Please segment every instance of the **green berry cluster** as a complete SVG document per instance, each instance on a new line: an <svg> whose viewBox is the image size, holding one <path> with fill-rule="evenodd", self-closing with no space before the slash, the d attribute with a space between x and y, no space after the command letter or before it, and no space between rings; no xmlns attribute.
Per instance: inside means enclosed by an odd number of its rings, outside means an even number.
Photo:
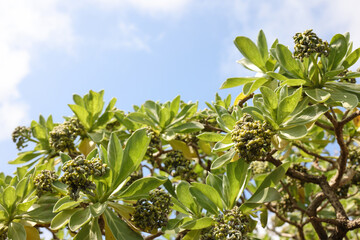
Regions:
<svg viewBox="0 0 360 240"><path fill-rule="evenodd" d="M271 137L275 134L271 127L266 122L262 123L259 121L255 121L251 115L245 114L236 124L234 128L231 133L232 140L235 144L235 149L244 160L249 163L257 160L271 150Z"/></svg>
<svg viewBox="0 0 360 240"><path fill-rule="evenodd" d="M356 83L356 79L354 78L348 78L346 77L342 79L339 81L344 81L348 83L352 83L354 84ZM352 71L349 70L347 69L345 70L341 73L340 72L339 76L345 76Z"/></svg>
<svg viewBox="0 0 360 240"><path fill-rule="evenodd" d="M146 156L150 158L151 161L152 159L153 154L157 152L161 147L161 140L158 134L153 130L149 127L147 130L147 134L151 139L147 149ZM153 162L152 163L153 165Z"/></svg>
<svg viewBox="0 0 360 240"><path fill-rule="evenodd" d="M141 170L137 171L136 171L132 173L131 172L130 179L126 182L125 187L126 187L130 186L132 183L139 179L143 178L143 174Z"/></svg>
<svg viewBox="0 0 360 240"><path fill-rule="evenodd" d="M72 118L69 120L64 122L64 123L54 127L52 131L50 131L50 135L49 142L52 147L58 152L59 151L72 150L76 147L75 146L73 141L78 137L76 136L84 136L85 134L85 130L83 126L78 119Z"/></svg>
<svg viewBox="0 0 360 240"><path fill-rule="evenodd" d="M281 199L276 206L278 212L280 212L284 214L288 212L292 212L294 211L294 207L290 197L289 194L285 193L282 197Z"/></svg>
<svg viewBox="0 0 360 240"><path fill-rule="evenodd" d="M28 127L23 126L20 126L16 127L12 134L12 139L15 144L16 142L17 149L20 150L26 147L27 146L26 142L27 143L31 137L31 129Z"/></svg>
<svg viewBox="0 0 360 240"><path fill-rule="evenodd" d="M346 184L342 186L337 190L336 194L341 198L347 197L349 189L351 184Z"/></svg>
<svg viewBox="0 0 360 240"><path fill-rule="evenodd" d="M156 189L151 191L148 199L139 199L135 205L134 203L135 211L132 216L131 220L135 225L137 227L143 231L148 232L152 232L157 229L166 226L168 221L168 216L171 211L170 207L172 206L171 199L170 195L165 192L164 190L160 189Z"/></svg>
<svg viewBox="0 0 360 240"><path fill-rule="evenodd" d="M247 234L250 230L249 225L249 216L243 214L236 205L232 210L226 210L223 215L219 215L215 223L212 234L215 239L224 240L243 240L248 239Z"/></svg>
<svg viewBox="0 0 360 240"><path fill-rule="evenodd" d="M217 240L217 238L215 238L213 234L214 230L214 226L213 226L206 228L202 229L200 237L200 240Z"/></svg>
<svg viewBox="0 0 360 240"><path fill-rule="evenodd" d="M303 62L303 58L308 58L313 53L317 53L320 55L328 56L330 50L329 45L327 41L323 41L314 33L312 29L311 29L301 33L296 33L294 37L293 37L295 44L293 57L299 59Z"/></svg>
<svg viewBox="0 0 360 240"><path fill-rule="evenodd" d="M174 177L180 176L182 180L186 180L195 179L197 178L197 174L193 171L193 166L189 160L184 157L181 151L180 151L175 150L168 153L167 154L165 160L164 158L164 163L166 171L172 175Z"/></svg>
<svg viewBox="0 0 360 240"><path fill-rule="evenodd" d="M55 173L54 171L46 170L42 170L40 174L37 175L34 179L34 184L36 188L37 195L40 197L43 194L47 192L53 192L52 184L58 177Z"/></svg>
<svg viewBox="0 0 360 240"><path fill-rule="evenodd" d="M272 170L271 169L268 162L260 161L254 161L250 163L250 167L254 175L259 174L263 174L268 173Z"/></svg>
<svg viewBox="0 0 360 240"><path fill-rule="evenodd" d="M87 194L94 195L92 192L96 187L95 183L88 178L91 176L96 177L100 177L106 174L109 169L106 164L103 164L99 158L94 158L90 160L85 159L85 158L82 154L74 159L68 161L63 165L62 170L64 173L60 180L62 182L68 185L68 190L70 198L74 199L76 201L79 197L80 191L81 191Z"/></svg>
<svg viewBox="0 0 360 240"><path fill-rule="evenodd" d="M352 168L358 168L356 167L360 166L360 147L354 145L350 145L348 148L349 152L348 158L350 162Z"/></svg>

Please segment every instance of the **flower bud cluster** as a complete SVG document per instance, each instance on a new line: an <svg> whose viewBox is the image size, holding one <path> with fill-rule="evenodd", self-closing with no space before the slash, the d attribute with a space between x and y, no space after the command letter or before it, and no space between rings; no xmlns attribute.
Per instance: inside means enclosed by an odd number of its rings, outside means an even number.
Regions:
<svg viewBox="0 0 360 240"><path fill-rule="evenodd" d="M295 44L293 57L299 59L303 62L303 58L308 58L313 53L317 53L320 55L328 56L330 50L329 45L326 41L322 41L311 29L301 33L296 33L294 37L293 37Z"/></svg>
<svg viewBox="0 0 360 240"><path fill-rule="evenodd" d="M158 134L153 130L149 127L147 130L147 134L151 139L149 145L147 149L146 156L151 158L155 152L157 152L160 147L161 149L161 140ZM153 165L153 162L152 163Z"/></svg>
<svg viewBox="0 0 360 240"><path fill-rule="evenodd" d="M232 140L235 144L235 148L241 158L242 158L249 163L257 160L271 150L271 137L275 134L271 127L266 123L262 123L259 121L255 121L251 115L245 114L236 124L234 128L231 133Z"/></svg>
<svg viewBox="0 0 360 240"><path fill-rule="evenodd" d="M288 212L292 212L294 211L294 207L290 197L289 194L286 193L281 199L276 206L278 212L280 212L284 214Z"/></svg>
<svg viewBox="0 0 360 240"><path fill-rule="evenodd" d="M346 184L342 186L337 190L336 194L341 198L347 197L349 189L351 184Z"/></svg>
<svg viewBox="0 0 360 240"><path fill-rule="evenodd" d="M217 240L217 238L215 238L213 234L214 230L214 226L213 226L206 228L202 229L200 237L200 240Z"/></svg>
<svg viewBox="0 0 360 240"><path fill-rule="evenodd" d="M227 239L236 240L244 240L249 238L245 235L250 231L249 226L249 216L243 214L236 205L232 210L226 210L223 215L221 213L217 219L213 229L213 238L221 240L229 240Z"/></svg>
<svg viewBox="0 0 360 240"><path fill-rule="evenodd" d="M342 79L339 81L344 81L348 83L352 83L354 84L356 83L356 79L354 78L350 78L346 77ZM345 76L349 73L352 72L347 69L345 70L341 73L340 72L339 76Z"/></svg>
<svg viewBox="0 0 360 240"><path fill-rule="evenodd" d="M135 205L134 203L135 211L132 216L131 220L135 225L137 227L143 231L147 232L151 232L167 225L168 220L168 216L171 211L170 207L172 206L171 200L171 196L161 189L156 189L151 191L148 199L139 199Z"/></svg>
<svg viewBox="0 0 360 240"><path fill-rule="evenodd" d="M349 153L348 157L352 168L356 168L360 166L360 147L354 145L350 145L348 149L349 149Z"/></svg>
<svg viewBox="0 0 360 240"><path fill-rule="evenodd" d="M175 151L168 152L164 161L165 168L168 173L172 173L170 174L174 177L180 176L183 180L197 179L197 174L193 171L193 166L189 160L184 157L181 151L173 150Z"/></svg>
<svg viewBox="0 0 360 240"><path fill-rule="evenodd" d="M43 194L47 192L53 192L52 184L58 177L55 173L54 171L46 170L42 170L40 174L37 175L34 179L34 184L36 188L37 195L40 197Z"/></svg>
<svg viewBox="0 0 360 240"><path fill-rule="evenodd" d="M84 156L80 155L74 159L68 161L63 164L62 170L64 173L60 180L62 182L68 185L69 196L76 201L79 197L80 191L81 191L87 194L94 195L91 191L96 188L96 184L89 179L90 176L96 177L100 177L106 174L109 170L107 164L103 164L99 158L94 158L91 160L87 160Z"/></svg>
<svg viewBox="0 0 360 240"><path fill-rule="evenodd" d="M74 141L75 140L77 136L84 136L85 134L85 130L83 126L78 119L73 118L69 120L53 128L53 129L50 133L49 143L56 151L60 151L71 150L75 148L73 140Z"/></svg>
<svg viewBox="0 0 360 240"><path fill-rule="evenodd" d="M12 139L15 144L16 142L17 149L20 150L26 147L27 146L26 142L27 143L31 137L31 129L28 127L23 126L20 126L16 127L12 134Z"/></svg>
<svg viewBox="0 0 360 240"><path fill-rule="evenodd" d="M254 175L259 174L263 174L268 173L272 170L271 169L268 162L258 161L254 161L250 163L250 167Z"/></svg>

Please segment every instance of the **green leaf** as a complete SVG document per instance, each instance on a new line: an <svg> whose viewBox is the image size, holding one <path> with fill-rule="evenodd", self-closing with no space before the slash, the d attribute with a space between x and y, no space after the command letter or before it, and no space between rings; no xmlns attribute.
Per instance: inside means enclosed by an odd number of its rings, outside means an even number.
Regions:
<svg viewBox="0 0 360 240"><path fill-rule="evenodd" d="M306 95L312 99L314 101L319 102L317 103L322 103L326 101L330 98L331 94L328 92L321 89L315 88L317 89L307 89L304 91Z"/></svg>
<svg viewBox="0 0 360 240"><path fill-rule="evenodd" d="M281 130L280 131L280 136L283 138L291 140L298 139L305 137L307 133L307 129L306 126L302 125L301 125L290 128Z"/></svg>
<svg viewBox="0 0 360 240"><path fill-rule="evenodd" d="M226 171L227 175L226 175L229 181L229 196L226 197L229 201L230 205L230 209L234 206L237 200L238 200L239 192L246 182L246 180L248 165L245 161L241 160L237 160L239 161L229 163L226 167Z"/></svg>
<svg viewBox="0 0 360 240"><path fill-rule="evenodd" d="M277 123L279 124L283 122L289 114L293 112L298 104L301 98L302 90L302 88L298 88L293 94L282 99L279 104L277 112Z"/></svg>
<svg viewBox="0 0 360 240"><path fill-rule="evenodd" d="M302 79L289 79L287 80L286 80L282 82L281 82L280 86L285 86L283 85L292 86L298 86L305 85L306 83L306 81Z"/></svg>
<svg viewBox="0 0 360 240"><path fill-rule="evenodd" d="M90 208L88 207L80 211L75 212L70 218L69 222L69 226L70 230L75 231L88 222L89 222L92 216L91 215Z"/></svg>
<svg viewBox="0 0 360 240"><path fill-rule="evenodd" d="M28 152L19 153L19 156L14 160L7 162L10 164L22 164L27 162L37 157L43 153L40 152L30 151L26 151Z"/></svg>
<svg viewBox="0 0 360 240"><path fill-rule="evenodd" d="M14 204L16 204L16 200L17 196L16 195L16 191L14 187L12 186L8 186L4 191L2 195L5 206L8 209L9 213L11 209Z"/></svg>
<svg viewBox="0 0 360 240"><path fill-rule="evenodd" d="M223 205L220 194L219 193L216 189L209 185L201 183L195 182L194 181L191 185L190 190L191 194L195 188L196 189L198 190L213 202L219 209L223 209L224 206Z"/></svg>
<svg viewBox="0 0 360 240"><path fill-rule="evenodd" d="M85 95L84 99L85 105L86 110L93 116L99 115L99 114L102 110L104 106L103 95L103 93L105 92L101 91L98 93L91 90L90 89L89 94Z"/></svg>
<svg viewBox="0 0 360 240"><path fill-rule="evenodd" d="M164 106L163 105L161 109L160 110L159 125L162 129L166 128L164 127L169 124L169 121L171 116L170 109L168 107Z"/></svg>
<svg viewBox="0 0 360 240"><path fill-rule="evenodd" d="M277 185L281 179L282 180L284 178L287 171L290 166L290 164L291 163L288 162L284 163L279 166L269 174L268 174L262 182L260 186L259 186L254 194L254 195L261 191L262 190L269 187L273 187Z"/></svg>
<svg viewBox="0 0 360 240"><path fill-rule="evenodd" d="M143 124L150 126L155 127L155 125L152 120L152 119L147 116L146 114L139 112L133 112L129 114L128 113L127 118L135 122Z"/></svg>
<svg viewBox="0 0 360 240"><path fill-rule="evenodd" d="M192 197L193 195L199 204L201 206L208 211L213 214L218 214L218 212L217 205L206 195L200 190L199 189L194 187L190 187L189 191L190 190ZM217 191L214 188L215 192Z"/></svg>
<svg viewBox="0 0 360 240"><path fill-rule="evenodd" d="M97 217L99 217L102 213L103 215L103 213L107 207L107 203L106 202L104 203L97 202L97 203L92 204L94 205L89 205L90 211L92 216L96 218Z"/></svg>
<svg viewBox="0 0 360 240"><path fill-rule="evenodd" d="M90 123L89 118L90 118L89 114L85 108L83 107L82 106L69 104L70 109L72 110L79 120L86 129L90 129Z"/></svg>
<svg viewBox="0 0 360 240"><path fill-rule="evenodd" d="M69 196L65 196L57 201L55 205L54 204L53 212L58 212L66 209L73 208L79 205L81 201L75 201L71 200Z"/></svg>
<svg viewBox="0 0 360 240"><path fill-rule="evenodd" d="M257 45L260 52L262 58L264 62L266 62L269 56L267 41L264 33L263 30L260 30L258 36L257 41Z"/></svg>
<svg viewBox="0 0 360 240"><path fill-rule="evenodd" d="M262 86L264 87L260 87L260 91L262 94L264 100L265 106L269 109L275 110L278 106L278 98L275 92L270 89L271 88L266 87Z"/></svg>
<svg viewBox="0 0 360 240"><path fill-rule="evenodd" d="M236 38L234 42L236 46L243 56L249 60L261 70L265 70L265 62L262 57L260 52L256 45L249 38L242 36L240 36Z"/></svg>
<svg viewBox="0 0 360 240"><path fill-rule="evenodd" d="M216 142L221 141L224 137L224 135L222 134L217 133L213 132L205 132L198 135L197 134L197 138L204 141L211 142Z"/></svg>
<svg viewBox="0 0 360 240"><path fill-rule="evenodd" d="M120 142L116 134L117 133L111 133L107 151L108 155L108 161L112 174L112 182L115 182L118 177L120 173L120 169L123 161L123 150Z"/></svg>
<svg viewBox="0 0 360 240"><path fill-rule="evenodd" d="M26 232L23 225L19 223L15 222L11 222L9 225L8 232L8 238L11 240L25 240L26 238Z"/></svg>
<svg viewBox="0 0 360 240"><path fill-rule="evenodd" d="M258 78L257 80L251 83L246 84L243 89L243 93L246 95L248 95L254 92L255 91L261 86L269 80L265 78Z"/></svg>
<svg viewBox="0 0 360 240"><path fill-rule="evenodd" d="M276 47L276 51L275 49L276 54L274 57L277 59L281 67L282 67L290 73L294 78L298 78L303 79L304 77L304 75L300 68L299 64L298 63L292 56L292 54L290 50L285 46L281 44L277 44Z"/></svg>
<svg viewBox="0 0 360 240"><path fill-rule="evenodd" d="M123 221L118 217L115 213L108 209L106 209L104 213L106 223L115 239L120 240L143 240L142 236L139 234L135 232Z"/></svg>
<svg viewBox="0 0 360 240"><path fill-rule="evenodd" d="M173 99L170 105L170 109L171 119L177 115L180 105L180 95L179 95Z"/></svg>
<svg viewBox="0 0 360 240"><path fill-rule="evenodd" d="M242 77L240 78L229 78L224 82L220 88L221 89L231 88L243 85L247 83L252 82L260 78L256 77Z"/></svg>
<svg viewBox="0 0 360 240"><path fill-rule="evenodd" d="M141 162L147 150L148 145L150 140L146 133L146 129L140 129L135 131L132 135L128 140L124 152L123 159L121 163L121 167L119 173L118 178L115 183L115 188L124 180L136 169L137 169Z"/></svg>
<svg viewBox="0 0 360 240"><path fill-rule="evenodd" d="M42 223L50 223L53 218L54 218L56 214L52 212L53 204L41 204L36 208L23 214L24 217L29 217L33 222ZM37 203L39 203L41 199L39 199Z"/></svg>
<svg viewBox="0 0 360 240"><path fill-rule="evenodd" d="M90 223L87 223L87 224L83 226L73 239L74 240L93 240L90 237L90 227L91 229Z"/></svg>
<svg viewBox="0 0 360 240"><path fill-rule="evenodd" d="M261 225L264 229L267 225L268 219L268 211L267 209L264 209L261 211L260 218Z"/></svg>
<svg viewBox="0 0 360 240"><path fill-rule="evenodd" d="M64 153L60 153L61 162L64 164L66 162L70 160L72 160L72 159L68 154Z"/></svg>
<svg viewBox="0 0 360 240"><path fill-rule="evenodd" d="M24 178L17 184L16 188L16 192L17 198L18 196L21 200L24 197L27 191L27 189L29 185L29 177L25 178Z"/></svg>
<svg viewBox="0 0 360 240"><path fill-rule="evenodd" d="M331 94L330 100L340 103L344 108L349 109L351 109L356 108L359 102L357 96L351 93L344 91L340 91L336 89L334 89L328 92L332 93Z"/></svg>
<svg viewBox="0 0 360 240"><path fill-rule="evenodd" d="M231 150L226 153L222 155L214 160L211 166L211 169L214 170L219 168L231 161L232 159L235 155L235 150Z"/></svg>
<svg viewBox="0 0 360 240"><path fill-rule="evenodd" d="M345 69L347 69L353 65L357 62L360 56L360 48L358 48L355 50L347 56L342 64L343 65Z"/></svg>
<svg viewBox="0 0 360 240"><path fill-rule="evenodd" d="M336 34L332 39L330 43L330 49L329 56L327 57L329 60L329 70L333 70L337 68L337 67L341 62L345 56L347 51L347 42L344 36L340 34Z"/></svg>
<svg viewBox="0 0 360 240"><path fill-rule="evenodd" d="M28 201L24 202L18 204L16 208L17 212L18 213L22 213L27 211L38 199L37 197L34 198Z"/></svg>
<svg viewBox="0 0 360 240"><path fill-rule="evenodd" d="M129 200L134 200L142 198L148 196L149 191L158 187L163 184L167 181L167 178L159 177L147 177L136 180L135 182L134 182L127 188L116 197Z"/></svg>
<svg viewBox="0 0 360 240"><path fill-rule="evenodd" d="M193 197L190 192L190 184L184 181L182 181L177 185L176 189L176 193L178 197L178 200L189 209L192 213L197 214L199 213L199 209L198 208L197 203Z"/></svg>
<svg viewBox="0 0 360 240"><path fill-rule="evenodd" d="M287 127L294 126L304 125L315 121L319 118L326 112L328 111L328 108L322 105L318 104L318 105L307 106L300 112L284 123L283 126Z"/></svg>
<svg viewBox="0 0 360 240"><path fill-rule="evenodd" d="M201 235L201 230L191 230L193 231L189 231L182 239L183 240L199 240Z"/></svg>
<svg viewBox="0 0 360 240"><path fill-rule="evenodd" d="M98 218L96 217L97 218L93 218L90 224L90 228L89 237L91 240L101 240L103 239L101 230L98 222Z"/></svg>
<svg viewBox="0 0 360 240"><path fill-rule="evenodd" d="M82 209L70 209L62 211L55 216L52 220L50 225L52 230L56 230L60 229L66 225L69 221L71 216L76 212Z"/></svg>
<svg viewBox="0 0 360 240"><path fill-rule="evenodd" d="M255 193L250 199L246 201L241 205L240 210L245 211L248 209L246 208L254 208L258 206L263 203L279 200L281 197L280 193L275 189L271 187L263 189L260 191Z"/></svg>
<svg viewBox="0 0 360 240"><path fill-rule="evenodd" d="M177 133L186 133L197 132L203 129L204 127L201 123L197 122L186 122L188 123L183 123L175 127L173 127L167 130L175 131L173 132Z"/></svg>
<svg viewBox="0 0 360 240"><path fill-rule="evenodd" d="M181 228L189 230L194 230L206 228L212 225L214 221L213 218L209 217L205 217L203 218L197 219L190 221L187 222L181 226Z"/></svg>

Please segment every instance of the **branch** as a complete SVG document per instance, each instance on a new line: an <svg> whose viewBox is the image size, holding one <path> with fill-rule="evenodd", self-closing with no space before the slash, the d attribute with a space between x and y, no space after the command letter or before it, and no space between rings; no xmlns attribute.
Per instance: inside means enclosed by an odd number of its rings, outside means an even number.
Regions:
<svg viewBox="0 0 360 240"><path fill-rule="evenodd" d="M326 161L332 164L333 165L337 165L337 163L326 157L320 155L316 153L310 151L303 146L294 142L293 145L300 149L304 152L319 159Z"/></svg>
<svg viewBox="0 0 360 240"><path fill-rule="evenodd" d="M251 94L247 96L238 102L238 106L242 108L244 103L250 99L253 98L254 94L255 93L251 93Z"/></svg>
<svg viewBox="0 0 360 240"><path fill-rule="evenodd" d="M155 234L149 236L144 239L145 240L152 240L164 234L164 232L160 231Z"/></svg>

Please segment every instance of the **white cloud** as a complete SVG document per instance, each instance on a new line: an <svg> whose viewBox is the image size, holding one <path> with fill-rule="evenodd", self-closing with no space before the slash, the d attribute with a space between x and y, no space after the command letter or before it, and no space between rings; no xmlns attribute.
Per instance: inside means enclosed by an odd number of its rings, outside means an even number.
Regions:
<svg viewBox="0 0 360 240"><path fill-rule="evenodd" d="M24 102L18 89L19 84L30 72L31 55L36 48L40 46L54 47L54 46L68 49L73 40L70 23L70 19L68 15L60 11L58 7L60 0L14 0L10 1L4 0L0 0L0 101L0 140L9 139L12 131L18 124L28 124L28 112L29 106Z"/></svg>
<svg viewBox="0 0 360 240"><path fill-rule="evenodd" d="M103 8L121 10L132 8L146 14L157 17L167 16L171 16L173 17L181 15L186 9L191 0L90 0L98 5Z"/></svg>
<svg viewBox="0 0 360 240"><path fill-rule="evenodd" d="M234 0L231 9L231 14L229 14L229 21L232 25L231 40L239 35L246 36L256 41L257 34L262 28L267 36L269 46L277 37L281 43L293 48L292 37L296 32L302 32L308 29L314 29L318 36L326 40L330 41L332 36L338 33L350 32L352 41L354 42L354 47L360 47L360 19L358 16L358 10L360 7L360 2L356 0L336 0L332 1L322 0L307 0L297 1L293 0L285 1L278 0L270 1L262 0L258 1L246 0L238 1ZM241 58L234 45L229 41L226 46L226 49L220 69L223 75L229 76L229 74L243 74L242 67L235 63L236 60Z"/></svg>

